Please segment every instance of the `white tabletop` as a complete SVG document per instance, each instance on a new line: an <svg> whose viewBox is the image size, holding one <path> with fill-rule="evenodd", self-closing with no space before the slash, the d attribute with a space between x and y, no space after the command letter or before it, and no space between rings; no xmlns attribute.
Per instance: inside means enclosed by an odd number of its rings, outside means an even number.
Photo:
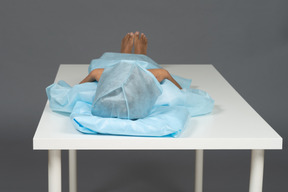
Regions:
<svg viewBox="0 0 288 192"><path fill-rule="evenodd" d="M73 126L69 116L65 116L51 111L47 102L35 134L33 140L33 146L34 150L71 149L81 150L88 149L134 149L138 150L145 149L153 150L158 149L282 149L282 139L233 88L212 65L192 65L175 64L171 65L161 65L173 74L192 79L192 83L191 87L206 91L215 101L215 106L212 113L204 116L195 117L191 118L186 129L184 129L180 136L176 138L135 137L123 136L99 135L89 135L78 132ZM88 64L70 65L60 65L55 81L64 80L71 85L79 83L88 73Z"/></svg>

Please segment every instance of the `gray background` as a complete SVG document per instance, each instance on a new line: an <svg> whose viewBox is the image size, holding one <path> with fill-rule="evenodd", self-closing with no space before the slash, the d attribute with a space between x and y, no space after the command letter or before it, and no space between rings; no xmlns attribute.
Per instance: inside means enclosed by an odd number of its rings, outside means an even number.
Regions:
<svg viewBox="0 0 288 192"><path fill-rule="evenodd" d="M148 55L160 64L171 64L180 63L203 64L212 63L231 84L246 100L284 139L284 150L267 151L265 156L264 191L287 191L287 170L288 154L285 148L285 139L287 135L287 103L288 93L287 89L288 55L288 1L251 0L235 1L151 1L33 1L29 0L23 1L1 1L0 2L0 69L1 96L0 161L0 191L25 191L30 192L47 191L47 151L32 151L32 139L46 101L45 88L53 82L60 63L68 64L88 63L106 51L119 52L122 37L128 32L138 30L145 33L149 40ZM194 151L79 151L79 191L102 192L111 191L148 191L183 192L194 191ZM205 151L204 191L239 192L248 191L250 151ZM63 191L68 191L67 170L67 152L63 152Z"/></svg>

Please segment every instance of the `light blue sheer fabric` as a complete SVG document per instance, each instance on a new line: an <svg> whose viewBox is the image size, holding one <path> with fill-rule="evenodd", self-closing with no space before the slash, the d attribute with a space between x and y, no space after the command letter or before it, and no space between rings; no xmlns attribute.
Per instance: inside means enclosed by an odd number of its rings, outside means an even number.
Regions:
<svg viewBox="0 0 288 192"><path fill-rule="evenodd" d="M63 81L53 84L47 88L47 93L50 106L53 111L71 113L70 117L75 128L79 131L88 134L108 134L140 136L167 136L176 137L184 127L189 117L202 115L212 112L214 101L206 92L196 89L178 89L173 83L168 80L164 80L161 84L163 92L158 98L152 110L148 116L142 119L135 120L130 120L114 118L104 118L92 115L92 105L94 98L97 85L95 82L76 85L72 87Z"/></svg>
<svg viewBox="0 0 288 192"><path fill-rule="evenodd" d="M137 64L137 61L129 60L121 60L119 63L111 67L106 67L104 71L101 76L97 89L95 98L93 102L92 109L92 114L96 116L105 117L110 117L126 119L136 119L143 118L148 116L156 101L158 97L162 93L162 89L159 83L152 73L151 73Z"/></svg>
<svg viewBox="0 0 288 192"><path fill-rule="evenodd" d="M54 111L56 112L71 113L77 101L79 101L86 102L91 104L92 103L95 96L96 91L97 87L97 82L88 82L83 84L79 84L72 87L64 81L60 79L60 81L51 85L46 88L46 92L49 102L50 108Z"/></svg>
<svg viewBox="0 0 288 192"><path fill-rule="evenodd" d="M72 112L70 117L74 126L76 127L76 129L83 133L90 134L109 134L118 135L141 136L156 136L161 137L165 136L174 137L178 136L182 129L184 129L186 123L188 119L189 114L188 110L184 107L174 106L161 106L153 108L149 115L144 118L133 120L114 118L104 118L97 116L92 115L91 110L92 105L84 102L76 102L76 104Z"/></svg>
<svg viewBox="0 0 288 192"><path fill-rule="evenodd" d="M163 68L159 65L149 57L145 55L139 54L131 54L123 53L105 52L100 58L94 59L92 60L88 70L89 74L93 69L99 68L103 68L110 67L120 62L118 61L121 60L125 60L136 61L139 65L143 67L143 68L150 69Z"/></svg>
<svg viewBox="0 0 288 192"><path fill-rule="evenodd" d="M181 90L170 81L166 79L161 83L162 91L163 89L162 93L158 98L155 104L155 106L182 106L187 108L191 117L196 116L204 115L210 113L212 110L214 106L214 100L204 91L197 89L188 88L184 88Z"/></svg>
<svg viewBox="0 0 288 192"><path fill-rule="evenodd" d="M196 116L203 115L211 112L213 108L214 104L214 100L205 92L201 90L197 89L178 89L170 80L165 80L160 84L163 91L161 95L157 99L154 106L182 106L188 109L190 117ZM50 107L53 111L58 112L62 112L71 113L77 101L85 102L92 105L97 87L97 83L95 82L79 84L72 87L62 80L57 83L53 84L46 88L48 98Z"/></svg>
<svg viewBox="0 0 288 192"><path fill-rule="evenodd" d="M46 88L47 95L49 100L50 107L53 111L69 113L73 124L78 131L89 134L109 134L120 135L143 136L163 136L176 137L184 127L189 117L203 115L211 112L214 105L214 100L204 91L196 89L192 89L186 86L182 86L182 90L178 89L173 83L166 79L159 84L158 85L162 91L157 97L151 110L147 115L143 115L143 118L134 118L138 120L125 119L96 116L92 114L93 102L96 98L95 94L99 87L100 82L93 82L76 85L72 87L63 81L53 84ZM113 63L107 60L114 56L114 54L104 54L107 64L102 59L99 63L95 62L98 60L93 60L89 68L90 71L96 68L109 68L117 64L116 62L112 65L109 64ZM146 66L152 65L155 66L153 62L143 61L146 56L140 54L140 60L136 54L133 55L139 59L130 61L135 64L135 61L143 69L143 65L139 64L138 61L147 62ZM120 54L123 59L117 61L119 65L123 60L127 61L127 57L124 55L131 55L133 54ZM184 79L186 83L190 81ZM101 82L102 75L100 79Z"/></svg>

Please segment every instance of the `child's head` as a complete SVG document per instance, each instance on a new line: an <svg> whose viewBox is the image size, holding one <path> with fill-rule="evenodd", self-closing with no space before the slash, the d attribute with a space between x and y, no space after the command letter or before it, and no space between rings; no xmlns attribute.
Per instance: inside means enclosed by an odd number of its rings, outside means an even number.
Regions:
<svg viewBox="0 0 288 192"><path fill-rule="evenodd" d="M92 114L97 116L106 117L120 118L125 119L137 119L146 117L150 112L156 101L159 95L163 92L159 83L153 75L145 69L136 64L135 65L135 61L127 60L121 60L118 64L112 67L105 69L99 81L92 109Z"/></svg>

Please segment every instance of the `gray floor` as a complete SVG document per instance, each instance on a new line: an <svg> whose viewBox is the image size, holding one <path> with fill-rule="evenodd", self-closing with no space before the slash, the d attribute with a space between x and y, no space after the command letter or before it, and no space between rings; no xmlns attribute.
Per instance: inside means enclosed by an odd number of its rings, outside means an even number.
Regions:
<svg viewBox="0 0 288 192"><path fill-rule="evenodd" d="M138 30L145 33L148 38L148 55L160 64L212 64L241 95L284 139L284 150L266 151L263 192L286 192L288 188L288 153L286 147L287 130L288 86L288 40L287 35L288 1L284 0L271 1L267 0L223 0L155 1L151 0L141 1L128 0L116 1L88 1L65 0L38 1L28 0L24 1L4 0L0 2L0 88L0 192L47 192L47 151L33 151L32 139L47 99L44 88L53 83L59 64L86 64L106 51L119 52L121 40L126 33ZM181 192L194 191L194 151L80 151L78 155L79 173L79 191L96 192L130 191ZM239 192L248 191L250 151L206 151L204 169L204 192ZM67 152L63 152L63 192L68 191Z"/></svg>

